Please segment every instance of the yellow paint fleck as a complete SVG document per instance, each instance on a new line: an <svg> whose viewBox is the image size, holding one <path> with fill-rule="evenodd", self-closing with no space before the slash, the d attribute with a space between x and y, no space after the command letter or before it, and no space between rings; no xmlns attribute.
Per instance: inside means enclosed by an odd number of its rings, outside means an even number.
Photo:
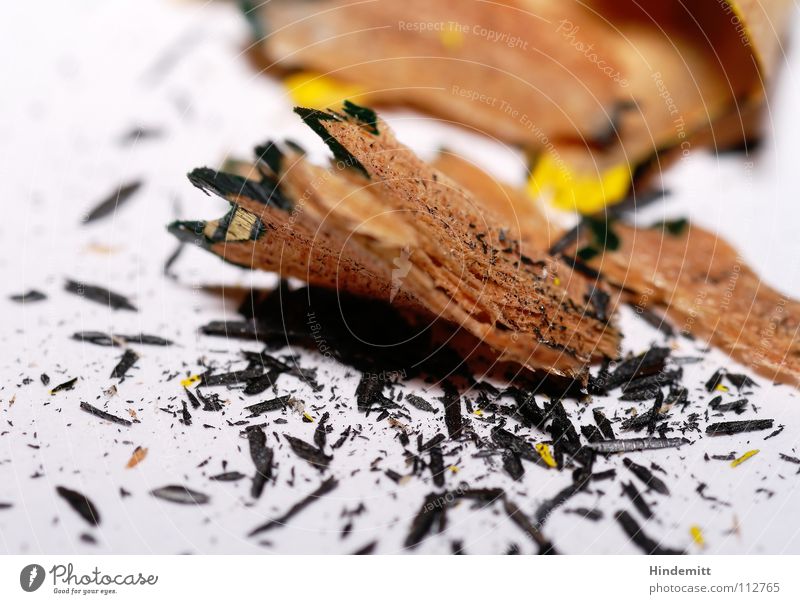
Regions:
<svg viewBox="0 0 800 604"><path fill-rule="evenodd" d="M552 154L543 154L538 160L531 173L528 183L528 193L534 197L549 197L555 207L567 211L576 211L582 214L593 214L607 206L621 201L626 195L630 187L631 171L627 164L618 165L599 173L578 174L560 159L554 158Z"/></svg>
<svg viewBox="0 0 800 604"><path fill-rule="evenodd" d="M453 473L457 473L459 470L458 466L452 465L450 467L449 465L449 470Z"/></svg>
<svg viewBox="0 0 800 604"><path fill-rule="evenodd" d="M701 548L705 547L705 542L703 534L701 529L698 525L694 525L690 527L690 533L695 543Z"/></svg>
<svg viewBox="0 0 800 604"><path fill-rule="evenodd" d="M305 419L309 422L313 422L314 420L312 416L307 412L304 412L303 415Z"/></svg>
<svg viewBox="0 0 800 604"><path fill-rule="evenodd" d="M554 277L554 283L556 286L560 286L561 282L560 278L558 277Z"/></svg>
<svg viewBox="0 0 800 604"><path fill-rule="evenodd" d="M556 468L557 464L551 453L548 445L543 443L539 443L534 445L535 449L545 463L548 467Z"/></svg>
<svg viewBox="0 0 800 604"><path fill-rule="evenodd" d="M729 390L729 388L722 384L718 384L715 389L718 391L724 392L728 392Z"/></svg>
<svg viewBox="0 0 800 604"><path fill-rule="evenodd" d="M200 375L193 375L187 378L186 378L181 381L181 385L184 387L188 387L200 381L201 377Z"/></svg>
<svg viewBox="0 0 800 604"><path fill-rule="evenodd" d="M322 74L304 71L290 75L284 79L284 83L294 103L300 106L321 109L338 106L346 99L351 99L364 95L364 90L360 86L340 81L332 77Z"/></svg>
<svg viewBox="0 0 800 604"><path fill-rule="evenodd" d="M474 415L481 417L485 414L484 413L482 409L477 409L475 410L474 411Z"/></svg>
<svg viewBox="0 0 800 604"><path fill-rule="evenodd" d="M734 468L738 466L746 461L760 452L761 451L756 449L745 452L742 456L731 462L731 467Z"/></svg>
<svg viewBox="0 0 800 604"><path fill-rule="evenodd" d="M464 42L464 37L463 33L456 23L449 23L447 27L440 32L439 37L442 44L447 50L456 50L462 47Z"/></svg>

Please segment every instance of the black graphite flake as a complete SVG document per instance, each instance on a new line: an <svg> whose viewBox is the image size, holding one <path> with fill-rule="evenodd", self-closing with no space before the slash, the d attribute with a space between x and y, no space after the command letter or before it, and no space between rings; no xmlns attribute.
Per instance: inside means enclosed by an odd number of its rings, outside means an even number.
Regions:
<svg viewBox="0 0 800 604"><path fill-rule="evenodd" d="M779 425L779 427L767 436L763 438L765 439L763 440L767 440L772 438L780 434L785 429L785 425Z"/></svg>
<svg viewBox="0 0 800 604"><path fill-rule="evenodd" d="M607 470L600 472L595 473L591 475L591 479L593 482L598 481L608 480L612 479L616 477L616 470L612 468L612 469Z"/></svg>
<svg viewBox="0 0 800 604"><path fill-rule="evenodd" d="M724 369L720 368L721 369L716 370L705 384L705 388L707 392L712 392L720 385L722 380L726 373Z"/></svg>
<svg viewBox="0 0 800 604"><path fill-rule="evenodd" d="M666 484L658 477L653 474L647 467L637 464L628 458L624 458L623 463L633 474L649 488L663 495L670 495L669 490Z"/></svg>
<svg viewBox="0 0 800 604"><path fill-rule="evenodd" d="M252 405L245 407L246 410L250 413L249 417L254 417L269 412L284 409L288 403L291 397L288 394L283 396L268 400Z"/></svg>
<svg viewBox="0 0 800 604"><path fill-rule="evenodd" d="M46 373L42 373L40 377L41 383L45 386L49 385L50 381L50 377Z"/></svg>
<svg viewBox="0 0 800 604"><path fill-rule="evenodd" d="M506 497L503 499L504 509L509 518L539 547L539 554L553 554L557 553L550 542L522 511L514 502L513 502Z"/></svg>
<svg viewBox="0 0 800 604"><path fill-rule="evenodd" d="M201 333L206 335L240 339L265 340L270 334L259 321L253 319L244 321L212 321L200 328Z"/></svg>
<svg viewBox="0 0 800 604"><path fill-rule="evenodd" d="M135 344L161 346L171 346L173 342L162 337L143 333L127 335L123 334L110 334L105 332L95 331L81 331L73 334L72 339L101 346L112 347L120 347L125 344Z"/></svg>
<svg viewBox="0 0 800 604"><path fill-rule="evenodd" d="M194 394L185 387L183 387L189 401L193 408L197 409L201 406L200 402Z"/></svg>
<svg viewBox="0 0 800 604"><path fill-rule="evenodd" d="M754 387L758 387L758 383L757 383L748 376L744 374L736 374L726 373L725 376L726 380L727 380L739 390L746 388Z"/></svg>
<svg viewBox="0 0 800 604"><path fill-rule="evenodd" d="M800 465L800 458L799 458L781 453L779 453L779 457L783 460L792 463Z"/></svg>
<svg viewBox="0 0 800 604"><path fill-rule="evenodd" d="M208 503L211 500L209 496L193 490L181 485L169 485L164 487L159 488L149 491L151 495L158 498L175 503L187 505L199 505Z"/></svg>
<svg viewBox="0 0 800 604"><path fill-rule="evenodd" d="M655 390L660 390L662 387L675 384L682 378L683 372L682 367L674 370L664 371L649 375L642 376L623 384L622 389L623 394L628 396L637 391L653 392ZM621 400L634 400L624 398ZM651 395L646 398L652 398Z"/></svg>
<svg viewBox="0 0 800 604"><path fill-rule="evenodd" d="M385 472L385 475L394 482L398 484L403 479L403 475L391 469L387 469Z"/></svg>
<svg viewBox="0 0 800 604"><path fill-rule="evenodd" d="M248 381L246 386L243 391L245 395L253 395L262 393L269 388L274 386L281 372L273 369L266 372Z"/></svg>
<svg viewBox="0 0 800 604"><path fill-rule="evenodd" d="M774 419L755 419L753 420L733 421L716 423L708 425L706 429L706 434L713 435L731 435L740 433L770 429L773 427Z"/></svg>
<svg viewBox="0 0 800 604"><path fill-rule="evenodd" d="M182 405L180 413L181 413L181 420L184 425L189 426L192 424L192 417L187 407L186 401L181 400Z"/></svg>
<svg viewBox="0 0 800 604"><path fill-rule="evenodd" d="M40 301L47 299L47 296L43 293L36 290L30 290L26 292L21 294L16 294L9 296L9 299L15 302L22 303L30 303Z"/></svg>
<svg viewBox="0 0 800 604"><path fill-rule="evenodd" d="M426 442L420 445L417 449L421 452L426 451L440 444L446 440L446 438L442 433L437 433L436 435Z"/></svg>
<svg viewBox="0 0 800 604"><path fill-rule="evenodd" d="M726 403L722 403L722 397L718 396L709 402L709 407L716 411L721 413L733 411L737 414L741 414L745 412L749 401L746 397L738 400Z"/></svg>
<svg viewBox="0 0 800 604"><path fill-rule="evenodd" d="M639 431L645 428L649 428L653 423L665 417L667 415L654 412L654 408L648 409L648 411L622 421L620 427L625 431ZM657 407L661 407L660 403Z"/></svg>
<svg viewBox="0 0 800 604"><path fill-rule="evenodd" d="M660 543L647 536L637 522L627 511L622 510L615 513L615 518L633 543L648 555L684 555L684 551L662 546Z"/></svg>
<svg viewBox="0 0 800 604"><path fill-rule="evenodd" d="M513 434L501 427L494 427L491 432L491 436L494 443L501 447L512 451L519 456L529 461L537 462L540 458L528 441L521 437Z"/></svg>
<svg viewBox="0 0 800 604"><path fill-rule="evenodd" d="M623 482L621 486L624 494L630 499L636 509L644 518L649 519L653 517L653 513L646 501L642 497L640 493L633 483L634 482Z"/></svg>
<svg viewBox="0 0 800 604"><path fill-rule="evenodd" d="M238 371L208 375L203 375L198 386L202 385L207 387L239 384L260 376L263 374L263 367L257 367Z"/></svg>
<svg viewBox="0 0 800 604"><path fill-rule="evenodd" d="M610 298L607 292L600 289L594 284L589 284L589 290L585 297L587 303L593 308L594 314L598 321L603 323L607 323L609 318L608 310Z"/></svg>
<svg viewBox="0 0 800 604"><path fill-rule="evenodd" d="M124 352L118 363L112 371L110 377L119 379L123 381L127 373L133 366L139 358L139 355L131 349L124 350Z"/></svg>
<svg viewBox="0 0 800 604"><path fill-rule="evenodd" d="M383 389L386 383L376 376L368 374L364 374L359 382L356 391L356 397L357 407L360 412L367 413L376 408L392 407L397 406L389 399L383 395Z"/></svg>
<svg viewBox="0 0 800 604"><path fill-rule="evenodd" d="M345 442L349 436L351 431L351 426L348 426L341 434L337 441L332 445L331 449L337 449L341 447Z"/></svg>
<svg viewBox="0 0 800 604"><path fill-rule="evenodd" d="M603 518L603 514L601 510L596 508L588 508L578 507L580 508L569 509L565 509L563 513L576 515L588 520L595 522L600 520Z"/></svg>
<svg viewBox="0 0 800 604"><path fill-rule="evenodd" d="M595 408L593 411L594 420L604 437L611 440L615 439L613 428L611 423L600 408Z"/></svg>
<svg viewBox="0 0 800 604"><path fill-rule="evenodd" d="M71 379L56 386L49 391L50 395L63 391L72 390L76 384L78 377Z"/></svg>
<svg viewBox="0 0 800 604"><path fill-rule="evenodd" d="M445 411L445 423L448 430L449 437L454 440L461 436L463 428L461 410L461 400L457 390L451 383L445 383L443 387L444 389L444 396L439 399L444 403Z"/></svg>
<svg viewBox="0 0 800 604"><path fill-rule="evenodd" d="M295 377L308 385L315 391L319 391L323 388L316 382L316 369L300 368L295 362L291 365L280 360L270 355L266 351L258 352L242 351L245 358L251 363L251 367L259 366L266 370L268 375L274 375L275 380L280 375L284 373Z"/></svg>
<svg viewBox="0 0 800 604"><path fill-rule="evenodd" d="M592 475L587 472L582 474L570 485L561 490L552 498L544 501L537 509L534 516L535 525L541 530L545 523L555 510L584 488Z"/></svg>
<svg viewBox="0 0 800 604"><path fill-rule="evenodd" d="M589 443L586 446L598 453L607 453L630 452L644 450L679 447L690 442L687 438L662 438L650 437L648 438L639 438L610 440L597 443Z"/></svg>
<svg viewBox="0 0 800 604"><path fill-rule="evenodd" d="M266 482L272 478L272 471L273 449L266 447L266 436L263 430L259 427L251 427L247 432L249 444L250 455L256 469L251 488L251 496L256 499L260 497L266 484Z"/></svg>
<svg viewBox="0 0 800 604"><path fill-rule="evenodd" d="M278 518L272 520L252 530L248 536L252 537L258 534L271 530L276 527L283 526L296 515L313 503L331 492L338 486L338 481L332 477L327 479L313 492L295 504L284 514Z"/></svg>
<svg viewBox="0 0 800 604"><path fill-rule="evenodd" d="M86 402L81 402L80 407L82 410L92 415L101 419L125 426L131 426L132 422L126 419L113 415L95 407Z"/></svg>
<svg viewBox="0 0 800 604"><path fill-rule="evenodd" d="M369 555L373 554L377 546L377 541L373 541L360 548L352 553L352 555Z"/></svg>
<svg viewBox="0 0 800 604"><path fill-rule="evenodd" d="M97 204L84 218L82 222L86 224L105 217L113 213L136 193L142 185L142 181L135 181L120 185L106 198Z"/></svg>
<svg viewBox="0 0 800 604"><path fill-rule="evenodd" d="M240 472L236 471L229 471L213 476L209 477L209 480L217 481L222 482L232 482L240 480L246 477L246 475Z"/></svg>
<svg viewBox="0 0 800 604"><path fill-rule="evenodd" d="M604 436L596 426L588 425L582 425L580 429L581 433L588 442L599 442L604 440Z"/></svg>
<svg viewBox="0 0 800 604"><path fill-rule="evenodd" d="M619 398L620 401L635 402L645 401L654 399L662 392L658 386L648 386L640 389L632 390L625 390L623 394Z"/></svg>
<svg viewBox="0 0 800 604"><path fill-rule="evenodd" d="M434 485L440 488L444 486L445 481L444 476L445 471L442 451L440 447L435 446L430 449L430 463L429 465L433 479Z"/></svg>
<svg viewBox="0 0 800 604"><path fill-rule="evenodd" d="M72 509L76 512L88 523L94 526L98 526L101 520L99 512L93 503L84 495L78 492L62 486L57 486L56 491L61 497L66 500Z"/></svg>
<svg viewBox="0 0 800 604"><path fill-rule="evenodd" d="M520 459L519 455L510 449L506 449L503 453L503 466L506 472L511 476L513 480L518 481L523 477L525 471Z"/></svg>
<svg viewBox="0 0 800 604"><path fill-rule="evenodd" d="M446 492L441 494L431 493L427 495L419 511L413 520L411 526L404 542L406 548L412 549L418 546L428 535L432 530L437 520L441 531L446 523L446 507L448 503L449 496Z"/></svg>
<svg viewBox="0 0 800 604"><path fill-rule="evenodd" d="M290 435L284 434L294 453L303 459L311 465L321 471L326 471L333 458L327 455L313 445Z"/></svg>
<svg viewBox="0 0 800 604"><path fill-rule="evenodd" d="M125 297L100 286L91 285L71 280L67 280L65 287L65 291L75 294L86 299L109 307L115 310L123 309L137 312L137 308Z"/></svg>
<svg viewBox="0 0 800 604"><path fill-rule="evenodd" d="M319 421L314 433L314 442L319 450L323 450L326 444L327 438L327 428L326 424L329 420L330 414L326 410L323 414Z"/></svg>
<svg viewBox="0 0 800 604"><path fill-rule="evenodd" d="M432 413L437 413L438 411L433 405L421 397L413 394L407 394L404 398L404 400L416 408L420 410Z"/></svg>
<svg viewBox="0 0 800 604"><path fill-rule="evenodd" d="M609 376L605 384L605 390L611 390L624 384L636 378L657 373L663 370L666 360L670 353L670 349L665 347L654 347L645 352L621 362Z"/></svg>
<svg viewBox="0 0 800 604"><path fill-rule="evenodd" d="M224 407L223 402L219 395L215 393L207 394L203 394L198 387L195 390L197 397L202 404L203 410L206 411L216 412L221 411Z"/></svg>

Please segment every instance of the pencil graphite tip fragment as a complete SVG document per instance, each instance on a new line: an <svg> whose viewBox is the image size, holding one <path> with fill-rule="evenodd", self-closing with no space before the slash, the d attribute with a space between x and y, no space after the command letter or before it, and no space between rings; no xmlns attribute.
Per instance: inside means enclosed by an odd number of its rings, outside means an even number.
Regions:
<svg viewBox="0 0 800 604"><path fill-rule="evenodd" d="M182 242L189 243L205 249L209 249L211 244L204 235L204 230L206 225L205 221L174 221L167 226L168 231Z"/></svg>

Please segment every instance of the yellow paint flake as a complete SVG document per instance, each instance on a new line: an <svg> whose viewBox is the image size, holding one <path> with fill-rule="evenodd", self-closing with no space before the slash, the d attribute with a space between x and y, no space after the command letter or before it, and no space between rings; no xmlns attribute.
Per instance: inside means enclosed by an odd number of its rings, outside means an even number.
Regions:
<svg viewBox="0 0 800 604"><path fill-rule="evenodd" d="M449 470L453 473L457 473L459 470L458 466L452 465L450 467L449 465Z"/></svg>
<svg viewBox="0 0 800 604"><path fill-rule="evenodd" d="M555 207L567 211L576 211L582 214L593 214L607 206L621 201L626 195L630 187L631 171L627 164L618 165L599 173L579 174L566 165L563 160L554 158L552 154L543 154L538 160L530 176L528 183L528 193L534 197L549 197Z"/></svg>
<svg viewBox="0 0 800 604"><path fill-rule="evenodd" d="M745 452L742 456L731 462L731 467L734 468L738 466L746 461L760 452L761 451L756 449Z"/></svg>
<svg viewBox="0 0 800 604"><path fill-rule="evenodd" d="M558 277L554 277L554 283L556 286L560 286L561 282L560 278Z"/></svg>
<svg viewBox="0 0 800 604"><path fill-rule="evenodd" d="M314 420L312 416L307 412L303 412L303 417L309 422L313 422Z"/></svg>
<svg viewBox="0 0 800 604"><path fill-rule="evenodd" d="M545 463L547 465L552 468L556 468L557 464L551 453L548 445L543 443L539 443L534 445L535 449Z"/></svg>
<svg viewBox="0 0 800 604"><path fill-rule="evenodd" d="M475 409L473 413L474 413L474 415L481 417L485 414L484 413L482 409Z"/></svg>
<svg viewBox="0 0 800 604"><path fill-rule="evenodd" d="M317 73L304 71L293 74L284 79L284 83L294 103L301 106L322 109L338 106L346 99L352 99L363 95L364 91L360 86L343 82L329 76Z"/></svg>
<svg viewBox="0 0 800 604"><path fill-rule="evenodd" d="M200 381L201 377L200 375L193 375L187 378L186 378L181 381L181 385L184 387L188 387Z"/></svg>
<svg viewBox="0 0 800 604"><path fill-rule="evenodd" d="M464 37L463 33L456 23L449 23L447 28L444 29L440 32L439 37L442 44L447 50L456 50L462 47L464 42Z"/></svg>
<svg viewBox="0 0 800 604"><path fill-rule="evenodd" d="M703 534L701 529L698 525L694 525L690 527L690 533L695 543L701 548L705 547L705 542Z"/></svg>
<svg viewBox="0 0 800 604"><path fill-rule="evenodd" d="M133 452L126 466L129 469L134 467L144 460L148 452L148 449L137 446Z"/></svg>
<svg viewBox="0 0 800 604"><path fill-rule="evenodd" d="M718 391L723 392L728 392L729 390L729 388L722 384L718 384L715 389Z"/></svg>

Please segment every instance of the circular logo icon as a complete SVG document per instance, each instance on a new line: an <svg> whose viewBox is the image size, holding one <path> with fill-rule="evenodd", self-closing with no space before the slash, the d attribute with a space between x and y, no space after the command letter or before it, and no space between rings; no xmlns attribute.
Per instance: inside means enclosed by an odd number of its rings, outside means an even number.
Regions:
<svg viewBox="0 0 800 604"><path fill-rule="evenodd" d="M42 586L45 578L45 570L41 565L35 564L30 564L23 568L20 574L20 584L22 589L27 592L34 592Z"/></svg>

